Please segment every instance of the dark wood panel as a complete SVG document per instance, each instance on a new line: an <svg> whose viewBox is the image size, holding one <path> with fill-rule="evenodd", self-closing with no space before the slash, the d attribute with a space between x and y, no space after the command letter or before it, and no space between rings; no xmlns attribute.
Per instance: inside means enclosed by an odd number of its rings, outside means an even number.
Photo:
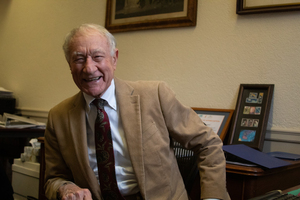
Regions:
<svg viewBox="0 0 300 200"><path fill-rule="evenodd" d="M227 180L227 188L230 196L232 200L246 200L266 193L273 190L285 190L292 187L300 184L300 161L290 161L291 165L274 169L265 169L258 167L248 167L235 165L231 165L227 164L226 168Z"/></svg>

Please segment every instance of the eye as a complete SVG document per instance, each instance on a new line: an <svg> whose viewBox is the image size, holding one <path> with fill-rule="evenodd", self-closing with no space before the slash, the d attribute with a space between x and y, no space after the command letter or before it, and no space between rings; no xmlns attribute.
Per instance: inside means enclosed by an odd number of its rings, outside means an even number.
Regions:
<svg viewBox="0 0 300 200"><path fill-rule="evenodd" d="M83 57L76 57L75 59L74 57L74 62L77 63L81 63L85 62L85 58Z"/></svg>
<svg viewBox="0 0 300 200"><path fill-rule="evenodd" d="M103 56L101 55L94 55L93 58L93 60L97 62L97 61L101 61L103 58Z"/></svg>

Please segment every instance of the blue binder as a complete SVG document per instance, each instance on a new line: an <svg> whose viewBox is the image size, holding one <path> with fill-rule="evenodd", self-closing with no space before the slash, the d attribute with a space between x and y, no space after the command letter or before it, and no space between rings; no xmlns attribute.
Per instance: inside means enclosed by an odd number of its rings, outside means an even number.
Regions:
<svg viewBox="0 0 300 200"><path fill-rule="evenodd" d="M245 160L257 165L270 169L286 166L291 164L290 163L280 159L276 158L265 153L259 151L247 146L242 144L237 144L239 145L224 145L223 147L223 151L243 160Z"/></svg>

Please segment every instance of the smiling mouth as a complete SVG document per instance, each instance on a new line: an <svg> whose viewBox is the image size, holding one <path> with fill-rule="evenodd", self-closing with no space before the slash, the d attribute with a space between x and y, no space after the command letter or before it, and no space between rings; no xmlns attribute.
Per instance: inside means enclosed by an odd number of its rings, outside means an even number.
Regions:
<svg viewBox="0 0 300 200"><path fill-rule="evenodd" d="M101 77L102 79L102 76L98 76L100 77L88 78L90 79L83 79L87 82L98 81Z"/></svg>

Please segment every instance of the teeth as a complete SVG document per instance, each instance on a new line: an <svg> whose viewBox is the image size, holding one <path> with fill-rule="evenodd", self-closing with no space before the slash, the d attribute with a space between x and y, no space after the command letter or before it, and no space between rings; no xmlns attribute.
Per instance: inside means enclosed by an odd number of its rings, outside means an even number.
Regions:
<svg viewBox="0 0 300 200"><path fill-rule="evenodd" d="M94 77L96 78L87 79L87 81L92 81L99 80L101 78L99 77Z"/></svg>

